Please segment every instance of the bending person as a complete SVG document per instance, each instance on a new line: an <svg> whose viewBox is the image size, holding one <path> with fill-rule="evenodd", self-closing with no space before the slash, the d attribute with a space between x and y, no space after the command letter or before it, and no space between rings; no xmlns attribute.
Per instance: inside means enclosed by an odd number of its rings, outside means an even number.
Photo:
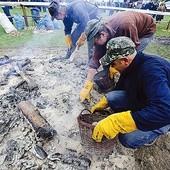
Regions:
<svg viewBox="0 0 170 170"><path fill-rule="evenodd" d="M135 47L137 51L142 51L146 48L153 36L156 30L156 23L154 19L150 15L138 12L127 11L123 11L112 15L104 24L102 21L94 20L89 21L85 30L87 38L87 41L94 41L95 46L94 47L94 52L92 57L89 62L89 68L87 74L87 78L86 78L84 86L80 93L80 98L81 102L83 102L87 99L90 103L90 93L94 83L93 82L94 75L96 74L96 71L100 66L99 60L105 55L106 51L106 45L108 41L112 38L121 36L125 36L131 38L135 44L136 47ZM118 73L115 69L113 74Z"/></svg>
<svg viewBox="0 0 170 170"><path fill-rule="evenodd" d="M95 114L95 110L101 110L105 109L109 107L115 112L103 120L98 122L94 129L92 138L98 142L100 142L104 136L109 139L113 139L117 134L120 141L125 147L132 148L138 148L144 145L150 144L156 140L160 135L167 133L170 129L170 62L158 56L146 54L141 52L136 52L135 45L131 39L127 37L118 37L110 40L107 44L107 50L106 55L102 57L100 61L102 65L106 66L113 67L121 73L120 78L114 90L110 92L105 96L95 105L91 108L91 112Z"/></svg>
<svg viewBox="0 0 170 170"><path fill-rule="evenodd" d="M58 3L59 2L54 1L50 4L48 8L49 12L52 17L52 18L56 18L58 20L62 20L64 24L65 28L64 27L65 34L65 38L68 49L67 53L65 57L65 58L69 58L76 47L77 46L79 47L83 45L86 39L86 34L85 36L84 30L89 20L90 21L92 19L99 19L99 11L98 7L94 5L80 0L81 1L76 1L66 4L68 5L63 6ZM91 44L89 41L88 46L89 59L92 56L93 40ZM77 24L75 29L72 32L73 24L75 23Z"/></svg>

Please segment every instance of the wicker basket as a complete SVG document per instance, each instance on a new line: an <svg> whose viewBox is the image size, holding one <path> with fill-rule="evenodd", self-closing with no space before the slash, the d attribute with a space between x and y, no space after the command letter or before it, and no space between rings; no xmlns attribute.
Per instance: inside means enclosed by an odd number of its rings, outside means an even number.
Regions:
<svg viewBox="0 0 170 170"><path fill-rule="evenodd" d="M109 140L104 137L100 143L95 142L92 138L92 132L94 128L94 125L91 125L95 122L97 122L105 118L109 115L108 112L104 111L98 112L92 115L91 115L87 109L84 109L79 115L77 118L78 124L79 124L79 128L82 144L82 146L87 154L92 155L90 156L95 155L99 157L105 157L109 155L113 152L115 140Z"/></svg>
<svg viewBox="0 0 170 170"><path fill-rule="evenodd" d="M96 90L100 92L104 92L105 93L110 91L115 87L115 83L114 78L112 79L110 78L108 70L103 70L95 74L94 79L94 81L97 86Z"/></svg>

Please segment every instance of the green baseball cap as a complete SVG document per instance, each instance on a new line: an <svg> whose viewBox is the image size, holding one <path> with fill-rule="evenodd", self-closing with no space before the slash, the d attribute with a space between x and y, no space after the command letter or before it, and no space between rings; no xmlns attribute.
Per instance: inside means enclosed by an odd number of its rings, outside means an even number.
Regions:
<svg viewBox="0 0 170 170"><path fill-rule="evenodd" d="M101 20L93 19L91 20L87 23L86 29L85 27L85 32L87 39L87 41L91 40L93 37L94 39L94 37L98 32L100 29L102 24Z"/></svg>
<svg viewBox="0 0 170 170"><path fill-rule="evenodd" d="M100 59L100 63L104 66L109 65L114 61L119 58L120 58L130 55L134 53L136 49L134 48L136 47L133 41L129 38L124 36L120 36L120 37L113 38L107 42L106 49L106 54Z"/></svg>

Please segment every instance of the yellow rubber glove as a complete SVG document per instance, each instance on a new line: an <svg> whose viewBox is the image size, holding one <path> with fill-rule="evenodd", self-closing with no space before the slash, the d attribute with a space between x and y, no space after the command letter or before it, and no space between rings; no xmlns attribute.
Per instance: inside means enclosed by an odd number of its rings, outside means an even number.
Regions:
<svg viewBox="0 0 170 170"><path fill-rule="evenodd" d="M93 131L92 138L97 142L101 142L101 141L104 135L107 139L112 139L119 133L123 133L121 134L128 133L129 133L135 130L137 130L137 127L131 115L131 111L127 111L123 112L117 113L111 115L104 119L98 122Z"/></svg>
<svg viewBox="0 0 170 170"><path fill-rule="evenodd" d="M98 103L93 106L92 105L91 112L92 113L94 113L95 110L102 110L107 108L108 107L108 103L106 97L105 96L103 97L102 98Z"/></svg>
<svg viewBox="0 0 170 170"><path fill-rule="evenodd" d="M92 82L88 80L86 80L83 88L80 93L80 101L83 102L84 102L86 99L89 103L91 99L90 97L90 93L93 87L93 82Z"/></svg>
<svg viewBox="0 0 170 170"><path fill-rule="evenodd" d="M69 49L70 49L72 44L71 35L67 34L65 37L66 44Z"/></svg>
<svg viewBox="0 0 170 170"><path fill-rule="evenodd" d="M86 34L84 33L83 32L77 41L76 44L78 47L79 48L83 45L84 45L86 38Z"/></svg>
<svg viewBox="0 0 170 170"><path fill-rule="evenodd" d="M119 72L113 67L111 65L109 68L110 78L113 79L114 75Z"/></svg>

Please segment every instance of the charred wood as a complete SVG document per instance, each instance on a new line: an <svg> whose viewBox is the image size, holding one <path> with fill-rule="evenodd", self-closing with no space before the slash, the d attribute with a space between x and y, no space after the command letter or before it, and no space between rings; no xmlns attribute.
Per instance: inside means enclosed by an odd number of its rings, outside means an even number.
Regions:
<svg viewBox="0 0 170 170"><path fill-rule="evenodd" d="M42 116L40 113L40 111L28 101L21 101L21 102L17 104L17 106L22 112L24 116L29 122L31 124L37 135L37 137L46 138L44 139L49 139L53 137L53 136L57 134L56 130L52 127L51 126Z"/></svg>

